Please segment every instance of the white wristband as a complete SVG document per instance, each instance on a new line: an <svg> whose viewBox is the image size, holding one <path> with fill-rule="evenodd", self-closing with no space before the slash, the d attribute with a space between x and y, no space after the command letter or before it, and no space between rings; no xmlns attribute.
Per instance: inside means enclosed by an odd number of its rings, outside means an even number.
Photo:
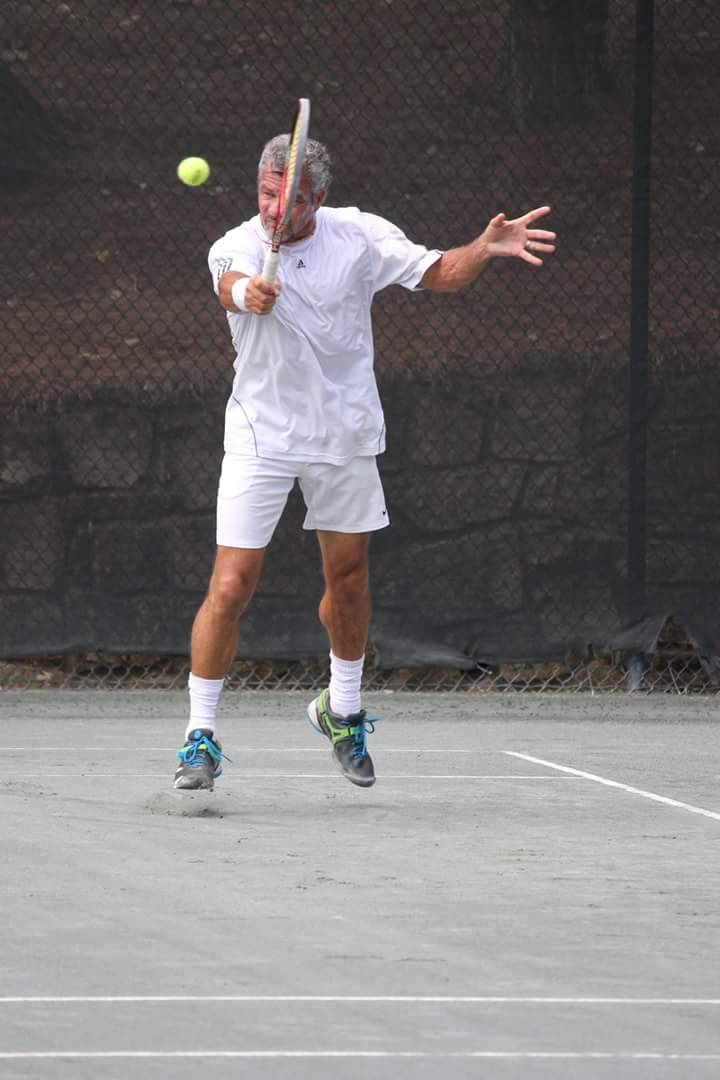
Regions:
<svg viewBox="0 0 720 1080"><path fill-rule="evenodd" d="M233 302L238 309L243 312L248 311L245 301L245 293L250 279L245 277L235 281L231 290L231 294Z"/></svg>

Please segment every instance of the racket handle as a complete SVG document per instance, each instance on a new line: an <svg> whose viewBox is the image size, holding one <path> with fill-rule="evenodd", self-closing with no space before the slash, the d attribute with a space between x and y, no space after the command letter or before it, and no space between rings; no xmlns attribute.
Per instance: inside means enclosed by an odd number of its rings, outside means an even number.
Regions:
<svg viewBox="0 0 720 1080"><path fill-rule="evenodd" d="M270 284L274 284L277 274L277 270L279 258L279 252L274 252L270 250L265 257L262 273L263 279Z"/></svg>

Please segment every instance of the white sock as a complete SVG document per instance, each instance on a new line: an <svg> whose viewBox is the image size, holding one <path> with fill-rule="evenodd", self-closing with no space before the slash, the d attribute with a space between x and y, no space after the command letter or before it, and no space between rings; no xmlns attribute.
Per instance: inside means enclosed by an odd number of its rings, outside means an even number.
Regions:
<svg viewBox="0 0 720 1080"><path fill-rule="evenodd" d="M214 734L216 727L216 717L219 699L224 685L224 679L207 679L196 676L191 673L189 676L188 685L190 697L190 718L186 730L186 737L195 729L199 728L210 729Z"/></svg>
<svg viewBox="0 0 720 1080"><path fill-rule="evenodd" d="M357 660L346 660L336 657L331 650L330 655L330 682L329 686L330 706L333 713L338 716L344 717L361 712L361 693L360 689L365 656Z"/></svg>

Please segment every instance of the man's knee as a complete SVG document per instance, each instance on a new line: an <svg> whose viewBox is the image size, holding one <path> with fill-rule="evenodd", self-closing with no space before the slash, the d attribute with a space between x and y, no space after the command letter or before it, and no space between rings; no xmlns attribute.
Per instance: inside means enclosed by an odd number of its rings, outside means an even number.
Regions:
<svg viewBox="0 0 720 1080"><path fill-rule="evenodd" d="M327 587L337 598L350 600L362 597L368 593L369 585L369 575L367 559L360 557L340 560L326 567L326 581Z"/></svg>
<svg viewBox="0 0 720 1080"><path fill-rule="evenodd" d="M239 557L218 559L212 575L208 592L208 602L217 613L226 618L238 618L246 608L254 593L260 573L261 559L253 557L246 559Z"/></svg>

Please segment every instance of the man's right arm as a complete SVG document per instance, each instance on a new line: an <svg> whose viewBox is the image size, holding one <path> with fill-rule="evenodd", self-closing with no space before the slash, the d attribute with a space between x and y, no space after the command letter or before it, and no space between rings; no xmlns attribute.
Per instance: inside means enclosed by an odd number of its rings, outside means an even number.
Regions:
<svg viewBox="0 0 720 1080"><path fill-rule="evenodd" d="M248 276L235 271L227 271L220 278L218 284L218 299L225 309L234 313L250 313L258 315L266 315L271 313L280 290L280 284L276 281L273 285L266 282L261 275ZM240 286L240 282L246 283Z"/></svg>

